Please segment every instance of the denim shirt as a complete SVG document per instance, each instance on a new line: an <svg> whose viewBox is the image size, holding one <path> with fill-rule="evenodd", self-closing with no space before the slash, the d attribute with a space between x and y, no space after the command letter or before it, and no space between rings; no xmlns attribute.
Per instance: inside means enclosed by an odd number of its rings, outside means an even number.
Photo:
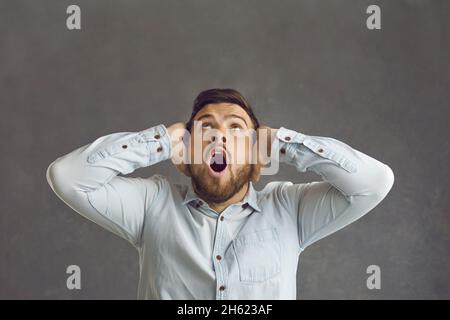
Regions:
<svg viewBox="0 0 450 320"><path fill-rule="evenodd" d="M55 160L47 169L47 179L54 192L69 206L78 213L130 242L138 250L140 271L138 299L296 299L296 276L299 256L306 247L360 218L376 206L388 193L394 182L393 172L387 165L333 138L306 135L283 127L278 129L272 145L272 152L279 154L280 161L292 165L300 172L313 171L321 177L320 181L298 184L287 181L272 181L261 190L256 190L251 183L244 200L231 205L219 214L195 194L191 185L172 184L166 177L156 174L148 178L132 178L123 176L139 168L149 166L170 158L172 150L167 128L162 124L140 132L110 134Z"/></svg>

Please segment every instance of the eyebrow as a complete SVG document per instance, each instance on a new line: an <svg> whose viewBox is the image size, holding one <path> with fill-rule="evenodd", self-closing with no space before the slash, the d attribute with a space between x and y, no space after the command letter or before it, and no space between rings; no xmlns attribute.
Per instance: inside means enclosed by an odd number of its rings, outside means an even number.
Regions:
<svg viewBox="0 0 450 320"><path fill-rule="evenodd" d="M247 121L242 117L236 114L229 114L225 116L225 118L229 118L234 117L241 119L243 122L244 120L244 122L248 127Z"/></svg>
<svg viewBox="0 0 450 320"><path fill-rule="evenodd" d="M227 118L235 117L241 119L248 127L248 124L246 120L242 117L236 114L228 114L224 117ZM215 118L210 114L207 114L203 115L196 120L199 121L204 118Z"/></svg>
<svg viewBox="0 0 450 320"><path fill-rule="evenodd" d="M213 118L212 115L208 114L204 114L206 115L203 115L196 120L197 121L199 121L204 118Z"/></svg>

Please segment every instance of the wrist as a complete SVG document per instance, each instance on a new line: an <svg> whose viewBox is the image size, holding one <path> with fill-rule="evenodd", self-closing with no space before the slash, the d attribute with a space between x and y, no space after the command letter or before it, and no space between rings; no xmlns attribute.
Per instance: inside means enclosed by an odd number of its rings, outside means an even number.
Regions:
<svg viewBox="0 0 450 320"><path fill-rule="evenodd" d="M185 131L185 124L181 122L180 122L170 125L167 129L167 131L169 135L171 144L173 149L180 141L182 141Z"/></svg>

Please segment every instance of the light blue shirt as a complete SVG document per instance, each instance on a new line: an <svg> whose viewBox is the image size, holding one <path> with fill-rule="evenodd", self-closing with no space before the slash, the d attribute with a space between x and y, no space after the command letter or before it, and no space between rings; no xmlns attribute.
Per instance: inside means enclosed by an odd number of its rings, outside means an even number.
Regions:
<svg viewBox="0 0 450 320"><path fill-rule="evenodd" d="M271 182L258 192L251 184L243 201L232 205L219 214L213 210L194 193L191 186L171 184L164 176L157 175L147 178L131 178L121 176L170 158L172 152L169 134L164 124L136 133L115 133L100 138L54 161L47 170L47 179L54 192L68 205L80 214L132 243L139 252L140 277L138 292L138 299L296 299L296 277L299 255L309 245L357 220L376 206L388 193L394 182L393 172L387 165L333 138L311 136L281 127L277 132L271 150L280 154L280 160L292 165L300 172L313 171L324 180L300 184L284 181Z"/></svg>

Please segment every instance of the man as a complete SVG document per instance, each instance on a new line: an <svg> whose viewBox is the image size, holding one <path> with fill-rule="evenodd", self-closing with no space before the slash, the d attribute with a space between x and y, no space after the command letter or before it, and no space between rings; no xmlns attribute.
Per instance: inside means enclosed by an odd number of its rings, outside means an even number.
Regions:
<svg viewBox="0 0 450 320"><path fill-rule="evenodd" d="M138 133L118 133L105 136L58 159L49 166L47 173L48 182L59 197L78 213L131 242L140 253L140 275L138 299L296 299L296 274L299 255L306 247L358 219L375 207L388 193L394 182L393 172L388 166L337 140L325 137L311 136L282 127L278 129L260 126L249 104L239 92L231 89L211 89L200 93L194 102L193 112L187 124L177 123L168 127L161 124ZM253 183L259 179L260 173L278 160L294 166L300 172L313 171L324 180L301 184L284 181L270 182L260 191L254 190ZM174 185L161 175L154 175L148 179L120 177L139 169L170 158L179 171L191 178L191 185Z"/></svg>

